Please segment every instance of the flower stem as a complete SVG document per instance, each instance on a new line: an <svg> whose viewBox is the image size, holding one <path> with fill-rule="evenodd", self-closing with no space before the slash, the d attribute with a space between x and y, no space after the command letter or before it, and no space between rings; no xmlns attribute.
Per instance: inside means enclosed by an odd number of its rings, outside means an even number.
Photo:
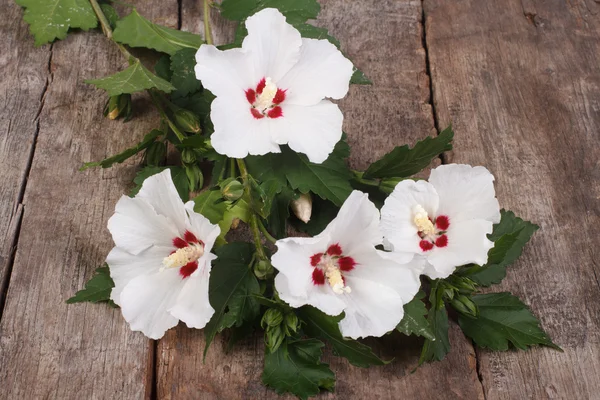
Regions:
<svg viewBox="0 0 600 400"><path fill-rule="evenodd" d="M277 242L277 239L272 236L267 230L263 223L259 219L258 224L259 222L259 228L261 232L267 240L274 244Z"/></svg>
<svg viewBox="0 0 600 400"><path fill-rule="evenodd" d="M204 32L205 40L206 44L212 45L213 43L212 38L212 34L209 17L210 17L210 7L211 1L209 0L204 0Z"/></svg>
<svg viewBox="0 0 600 400"><path fill-rule="evenodd" d="M254 243L256 248L257 254L260 260L268 260L262 244L258 218L255 212L251 210L251 214L249 220L249 225L254 239ZM251 191L249 179L249 175L245 164L243 159L237 159L237 163L244 185L244 190L249 201L251 200Z"/></svg>
<svg viewBox="0 0 600 400"><path fill-rule="evenodd" d="M119 49L126 58L130 65L140 60L135 57L122 45L118 43L114 42L112 29L109 22L97 1L98 0L90 0L90 3L101 25L103 32L108 39L112 41L117 45Z"/></svg>
<svg viewBox="0 0 600 400"><path fill-rule="evenodd" d="M161 117L163 121L165 121L181 142L187 137L179 129L170 119L166 113L163 107L162 101L159 94L152 90L147 90L150 95L152 100L154 104L158 110Z"/></svg>
<svg viewBox="0 0 600 400"><path fill-rule="evenodd" d="M237 175L236 174L236 162L234 158L231 158L230 161L230 178L231 178L235 179Z"/></svg>

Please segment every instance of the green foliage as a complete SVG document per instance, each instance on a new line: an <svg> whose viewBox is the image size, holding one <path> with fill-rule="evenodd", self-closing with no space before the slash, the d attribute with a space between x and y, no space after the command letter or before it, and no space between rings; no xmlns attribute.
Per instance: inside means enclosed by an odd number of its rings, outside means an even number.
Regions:
<svg viewBox="0 0 600 400"><path fill-rule="evenodd" d="M203 215L212 223L215 224L219 223L222 219L228 207L227 203L223 201L221 193L219 190L207 190L200 194L193 200L195 204L194 211Z"/></svg>
<svg viewBox="0 0 600 400"><path fill-rule="evenodd" d="M107 91L109 96L114 96L126 93L132 93L154 88L164 92L168 93L175 89L169 82L155 75L145 67L137 60L126 69L117 73L103 78L88 80L84 82L94 85L99 88Z"/></svg>
<svg viewBox="0 0 600 400"><path fill-rule="evenodd" d="M184 48L198 49L202 43L201 37L195 34L165 27L160 25L155 24L141 16L134 8L129 15L117 22L117 26L113 33L114 40L120 43L128 45L132 47L143 47L152 49L172 55Z"/></svg>
<svg viewBox="0 0 600 400"><path fill-rule="evenodd" d="M405 178L413 175L419 172L430 164L432 160L445 151L451 150L454 133L450 125L436 137L430 137L418 142L412 149L406 145L397 147L369 166L363 176L365 179L394 177L399 178Z"/></svg>
<svg viewBox="0 0 600 400"><path fill-rule="evenodd" d="M267 221L267 225L270 232L275 238L283 238L287 236L287 221L290 215L290 202L295 196L294 192L290 189L286 187L280 193L276 194L272 202L271 209L268 215Z"/></svg>
<svg viewBox="0 0 600 400"><path fill-rule="evenodd" d="M434 333L430 324L426 317L427 315L427 308L422 300L425 296L424 291L419 291L413 300L404 305L404 317L398 325L396 329L400 332L408 336L411 335L422 336L429 340L434 341L435 337Z"/></svg>
<svg viewBox="0 0 600 400"><path fill-rule="evenodd" d="M483 266L471 265L459 270L459 274L468 277L481 286L489 286L492 284L500 283L506 275L506 267L518 259L522 253L524 247L539 227L536 225L515 216L513 212L501 210L501 222L495 225L492 234L489 235L489 239L495 242L494 248L489 251L487 264Z"/></svg>
<svg viewBox="0 0 600 400"><path fill-rule="evenodd" d="M366 77L366 75L355 67L354 72L351 78L350 82L351 84L368 85L372 85L372 81Z"/></svg>
<svg viewBox="0 0 600 400"><path fill-rule="evenodd" d="M97 268L93 277L85 284L85 288L79 291L65 302L69 304L84 302L98 303L99 302L108 302L110 306L117 307L110 299L111 292L114 287L114 282L110 276L109 268L106 264L102 267Z"/></svg>
<svg viewBox="0 0 600 400"><path fill-rule="evenodd" d="M245 322L252 321L259 316L260 305L253 295L261 293L259 284L250 267L255 250L253 244L237 242L222 246L216 250L217 259L213 263L213 267L210 274L209 291L210 304L215 308L215 313L205 328L206 345L204 353L205 357L209 347L216 334L226 328L242 326Z"/></svg>
<svg viewBox="0 0 600 400"><path fill-rule="evenodd" d="M448 316L443 298L443 291L438 290L437 285L437 281L432 284L432 288L429 299L431 304L428 315L428 321L431 327L435 340L426 339L422 349L421 355L419 361L419 366L425 362L436 361L440 361L444 359L446 355L450 350L450 346L448 334L449 325L448 324Z"/></svg>
<svg viewBox="0 0 600 400"><path fill-rule="evenodd" d="M303 327L304 331L308 336L327 341L333 348L334 354L346 358L353 365L366 368L372 365L383 365L388 364L372 352L371 348L355 340L344 338L341 333L339 327L339 322L343 319L344 314L334 317L326 315L316 308L309 306L305 306L298 310L298 314L300 318L305 324Z"/></svg>
<svg viewBox="0 0 600 400"><path fill-rule="evenodd" d="M35 37L35 46L40 46L58 39L64 39L68 32L69 28L78 28L86 30L96 27L98 22L95 14L88 0L16 0L17 4L26 8L23 19L30 25L30 33Z"/></svg>
<svg viewBox="0 0 600 400"><path fill-rule="evenodd" d="M321 341L314 339L304 340L285 340L273 354L265 350L264 369L262 380L264 384L274 389L277 393L282 394L288 392L293 394L303 400L316 395L323 389L333 391L335 383L335 376L327 364L321 362L321 349L324 345Z"/></svg>
<svg viewBox="0 0 600 400"><path fill-rule="evenodd" d="M296 229L312 236L315 236L322 232L327 226L337 215L339 211L339 207L333 204L332 202L318 198L313 198L313 206L311 218L309 222L305 223L295 218L292 221Z"/></svg>
<svg viewBox="0 0 600 400"><path fill-rule="evenodd" d="M221 4L221 16L228 19L238 21L243 21L248 17L265 8L277 8L281 13L285 15L288 22L293 25L305 22L310 19L316 19L320 11L320 6L317 0L224 0Z"/></svg>
<svg viewBox="0 0 600 400"><path fill-rule="evenodd" d="M201 88L201 84L195 75L194 68L196 64L195 56L196 50L189 48L185 48L178 51L171 56L170 70L172 71L171 78L172 85L177 89L173 95L176 96L184 96L199 91Z"/></svg>
<svg viewBox="0 0 600 400"><path fill-rule="evenodd" d="M175 166L164 166L160 167L156 166L147 166L139 171L133 181L136 186L131 190L130 195L132 197L136 195L141 188L144 181L149 177L168 169L171 171L171 177L180 197L181 197L184 202L189 199L189 182L184 168Z"/></svg>
<svg viewBox="0 0 600 400"><path fill-rule="evenodd" d="M111 29L115 29L117 21L119 20L119 16L116 10L110 5L105 3L100 3L100 7L103 13L106 17L110 25Z"/></svg>
<svg viewBox="0 0 600 400"><path fill-rule="evenodd" d="M107 168L111 166L116 163L121 163L125 161L136 154L149 147L154 143L156 139L163 134L163 132L155 129L146 135L141 142L132 147L127 149L120 153L97 162L89 162L84 164L80 169L82 171L88 168L93 167L98 167Z"/></svg>
<svg viewBox="0 0 600 400"><path fill-rule="evenodd" d="M519 299L510 293L505 292L501 293L482 294L471 297L479 310L479 315L476 319L460 315L458 321L465 335L469 337L479 346L501 351L507 350L510 342L514 347L524 350L534 345L542 345L561 350L558 346L554 344L548 336L540 327L539 322Z"/></svg>
<svg viewBox="0 0 600 400"><path fill-rule="evenodd" d="M346 142L341 140L335 147L332 153L326 161L321 164L312 163L302 154L294 152L286 146L282 146L282 153L271 153L261 157L251 156L246 159L248 169L252 176L263 182L270 180L278 180L282 188L288 184L294 189L304 193L312 192L324 199L329 200L338 206L342 204L352 191L350 184L351 174L345 160L349 155L349 148Z"/></svg>

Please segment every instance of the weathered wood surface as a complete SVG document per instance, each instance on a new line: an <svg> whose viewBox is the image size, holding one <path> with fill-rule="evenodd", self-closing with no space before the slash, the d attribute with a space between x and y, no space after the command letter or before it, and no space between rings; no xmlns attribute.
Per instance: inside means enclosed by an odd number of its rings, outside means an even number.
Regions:
<svg viewBox="0 0 600 400"><path fill-rule="evenodd" d="M327 352L326 359L337 374L337 393L322 398L438 399L525 398L595 398L600 392L599 302L598 266L593 261L600 243L592 228L598 226L600 95L600 36L599 25L600 7L591 0L552 1L506 0L502 2L425 0L427 34L424 48L421 1L410 0L322 0L323 12L318 22L340 39L344 51L374 81L373 87L353 87L343 106L347 134L353 147L352 166L360 169L395 146L435 134L434 118L440 127L453 120L457 136L452 161L486 165L496 174L500 203L543 227L502 288L517 293L530 304L565 354L539 348L528 352L493 353L474 349L454 324L451 331L452 352L445 361L426 366L411 374L418 356L418 341L397 336L387 337L374 349L395 362L383 368L358 369ZM0 399L143 398L203 399L277 398L260 384L263 345L260 336L242 343L231 354L225 354L225 338L217 337L203 363L203 333L178 326L156 344L129 330L118 311L95 305L65 305L64 300L78 290L102 261L112 244L105 225L120 194L128 190L136 162L108 170L76 172L82 162L101 158L129 146L157 123L157 115L150 110L127 124L102 119L103 95L82 82L85 78L103 76L123 66L121 54L98 33L76 33L50 47L34 49L18 8L9 0L0 0L8 15L0 24L5 40L0 46L1 101L0 118L0 279L12 267L6 304L0 322ZM198 0L138 1L140 12L157 23L202 33L202 6ZM215 41L222 44L232 37L233 25L212 14ZM426 49L432 65L435 113L431 105ZM10 250L18 234L18 250L13 264ZM15 210L25 210L20 229ZM141 95L140 106L150 109ZM30 153L35 155L29 172Z"/></svg>
<svg viewBox="0 0 600 400"><path fill-rule="evenodd" d="M543 348L522 352L501 352L478 351L479 369L486 399L597 399L600 395L600 305L598 301L600 268L598 263L600 208L600 3L583 0L559 1L460 1L426 0L426 35L431 65L436 112L442 125L452 121L456 132L454 150L449 161L485 165L496 175L498 195L501 205L542 226L521 258L510 270L503 284L493 291L511 290L530 304L552 337L565 351L561 353Z"/></svg>

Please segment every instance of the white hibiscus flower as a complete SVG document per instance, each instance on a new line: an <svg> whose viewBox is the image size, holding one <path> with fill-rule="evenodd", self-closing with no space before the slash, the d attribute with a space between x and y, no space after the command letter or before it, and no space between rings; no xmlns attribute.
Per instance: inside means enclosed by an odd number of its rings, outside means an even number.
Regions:
<svg viewBox="0 0 600 400"><path fill-rule="evenodd" d="M321 234L312 238L287 238L276 242L278 250L272 258L272 264L279 272L275 279L275 285L281 299L294 307L311 305L332 316L345 312L345 316L340 322L340 330L344 336L354 338L383 335L396 327L403 317L403 306L413 298L420 286L418 275L422 269L419 261L403 265L392 258L392 254L378 250L374 247L383 241L379 228L379 211L363 192L354 191L345 202L338 215Z"/></svg>
<svg viewBox="0 0 600 400"><path fill-rule="evenodd" d="M428 262L424 273L433 279L449 277L457 267L469 263L486 264L488 251L495 245L486 236L492 232L493 224L500 222L500 211L493 184L494 177L485 167L472 167L468 165L442 165L431 171L429 182L408 180L401 181L386 200L381 212L381 227L386 248L409 257L416 254L424 256Z"/></svg>
<svg viewBox="0 0 600 400"><path fill-rule="evenodd" d="M218 152L234 158L280 152L279 145L288 144L294 151L306 154L311 162L319 163L324 162L341 137L343 116L337 105L323 98L340 99L346 95L353 70L352 64L330 41L303 38L277 9L267 8L246 19L248 34L240 48L221 51L211 45L202 45L196 55L197 64L195 68L196 76L216 97L211 106L211 117L215 130L211 137L213 147Z"/></svg>
<svg viewBox="0 0 600 400"><path fill-rule="evenodd" d="M161 338L167 330L176 325L180 319L192 328L203 328L215 312L209 303L208 290L211 261L216 258L210 251L220 231L219 227L210 223L205 217L193 211L193 201L183 204L172 181L170 171L166 170L145 180L139 193L133 198L123 195L116 205L115 213L107 223L116 246L109 254L106 261L115 284L110 298L121 307L123 315L134 331L140 331L152 339Z"/></svg>

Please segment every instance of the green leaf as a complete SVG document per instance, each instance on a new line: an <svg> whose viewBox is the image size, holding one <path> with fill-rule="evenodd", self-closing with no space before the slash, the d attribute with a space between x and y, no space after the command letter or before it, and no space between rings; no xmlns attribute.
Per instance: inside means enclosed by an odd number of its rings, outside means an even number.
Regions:
<svg viewBox="0 0 600 400"><path fill-rule="evenodd" d="M435 340L426 339L422 349L421 355L419 361L419 366L425 362L436 361L440 361L444 359L446 355L450 350L450 346L448 334L449 327L448 322L448 316L443 298L443 291L438 289L438 281L434 281L429 298L431 306L428 315L428 321L431 327Z"/></svg>
<svg viewBox="0 0 600 400"><path fill-rule="evenodd" d="M490 240L494 241L495 245L488 253L488 261L486 265L482 266L469 266L461 275L466 276L482 286L489 286L493 284L500 283L506 275L506 267L518 259L522 253L524 247L539 228L539 226L515 216L513 212L501 210L501 221L495 225L492 233L488 236Z"/></svg>
<svg viewBox="0 0 600 400"><path fill-rule="evenodd" d="M371 348L355 340L344 338L341 333L338 324L344 316L343 314L334 317L326 315L314 307L307 306L298 309L298 315L305 323L303 329L308 336L317 338L329 342L333 349L335 355L346 358L352 364L356 366L366 368L372 365L383 365L388 364L372 352Z"/></svg>
<svg viewBox="0 0 600 400"><path fill-rule="evenodd" d="M184 202L189 199L189 183L184 168L173 166L147 166L138 172L133 181L136 186L131 190L130 195L132 197L136 195L141 188L144 181L149 177L168 169L171 171L171 176L178 193Z"/></svg>
<svg viewBox="0 0 600 400"><path fill-rule="evenodd" d="M114 96L125 93L132 93L154 88L164 92L168 93L175 89L170 83L155 75L138 61L136 61L126 69L110 76L98 79L86 80L86 83L94 85L99 88L107 91L109 96Z"/></svg>
<svg viewBox="0 0 600 400"><path fill-rule="evenodd" d="M444 152L452 149L452 141L454 134L450 125L436 137L430 137L418 142L412 149L406 145L397 147L369 166L363 177L364 179L381 178L391 178L389 177L403 178L411 176L419 172L430 164L432 160Z"/></svg>
<svg viewBox="0 0 600 400"><path fill-rule="evenodd" d="M404 317L398 325L396 329L400 332L408 336L411 335L422 336L429 340L434 341L435 337L434 333L426 317L427 313L427 308L422 300L425 296L424 291L419 291L413 300L404 305Z"/></svg>
<svg viewBox="0 0 600 400"><path fill-rule="evenodd" d="M162 55L156 63L154 68L156 75L163 79L167 81L171 81L172 76L171 65L171 60L170 56L166 55Z"/></svg>
<svg viewBox="0 0 600 400"><path fill-rule="evenodd" d="M122 152L98 162L89 162L84 164L80 169L80 171L86 170L91 167L99 167L106 168L110 167L116 163L121 163L143 150L147 148L155 142L156 138L163 134L163 132L155 129L146 135L141 142L134 146L125 150Z"/></svg>
<svg viewBox="0 0 600 400"><path fill-rule="evenodd" d="M132 47L143 47L152 49L172 55L184 48L198 49L202 43L202 38L198 35L191 33L165 27L155 24L141 16L134 8L129 15L117 22L117 26L113 33L114 40L120 43L128 45Z"/></svg>
<svg viewBox="0 0 600 400"><path fill-rule="evenodd" d="M286 146L281 147L282 153L271 153L264 156L251 156L246 158L249 171L253 177L263 182L273 179L279 181L282 187L287 186L287 181L292 188L304 193L312 192L324 199L329 200L340 207L352 191L350 184L351 174L345 160L349 155L349 148L345 140L340 140L327 160L321 164L312 163L302 154L294 152Z"/></svg>
<svg viewBox="0 0 600 400"><path fill-rule="evenodd" d="M35 37L35 46L40 46L58 39L64 39L68 32L69 28L78 28L86 30L96 27L98 22L94 12L88 0L16 0L17 4L26 8L23 19L30 25L30 33Z"/></svg>
<svg viewBox="0 0 600 400"><path fill-rule="evenodd" d="M208 190L201 193L193 200L195 204L194 211L201 214L207 218L211 223L216 224L221 221L228 207L227 203L222 201L222 196L220 190Z"/></svg>
<svg viewBox="0 0 600 400"><path fill-rule="evenodd" d="M316 19L320 11L320 6L317 0L224 0L221 4L221 16L227 19L238 21L243 21L248 17L265 8L277 8L280 12L286 16L287 22L293 25L305 22L309 19Z"/></svg>
<svg viewBox="0 0 600 400"><path fill-rule="evenodd" d="M216 334L226 328L243 326L244 322L251 321L259 316L260 306L253 296L260 293L259 284L250 266L255 251L254 246L249 243L236 242L218 248L215 252L218 258L214 261L210 276L209 289L209 295L210 303L215 310L214 315L205 327L205 333L206 343L204 353L205 358L209 347Z"/></svg>
<svg viewBox="0 0 600 400"><path fill-rule="evenodd" d="M507 292L501 293L483 294L472 297L473 302L478 306L479 312L478 318L471 318L459 315L458 322L465 335L469 337L479 346L499 351L507 350L510 342L514 347L524 350L534 345L542 345L561 350L558 346L554 344L548 336L540 327L539 322L526 306L515 296Z"/></svg>
<svg viewBox="0 0 600 400"><path fill-rule="evenodd" d="M330 35L327 29L319 27L306 23L300 23L295 25L295 27L300 33L302 37L323 40L327 40L333 44L338 48L340 47L340 42L334 37Z"/></svg>
<svg viewBox="0 0 600 400"><path fill-rule="evenodd" d="M201 88L201 84L195 75L194 68L196 64L195 57L196 49L185 48L178 51L171 56L171 63L170 68L172 72L171 82L177 90L173 95L180 96L184 96L199 91Z"/></svg>
<svg viewBox="0 0 600 400"><path fill-rule="evenodd" d="M304 400L316 395L323 389L332 391L335 384L335 376L328 364L319 362L322 354L321 349L324 345L321 341L314 339L293 341L286 341L273 353L265 350L264 368L262 379L264 384L274 389L277 393L282 394L289 392Z"/></svg>
<svg viewBox="0 0 600 400"><path fill-rule="evenodd" d="M85 284L85 288L79 291L65 302L69 304L84 302L98 303L99 302L109 302L111 306L116 306L110 299L111 292L114 287L114 282L111 277L108 266L104 265L105 266L97 268L93 277Z"/></svg>
<svg viewBox="0 0 600 400"><path fill-rule="evenodd" d="M287 236L287 221L290 215L290 203L294 196L294 192L290 189L286 187L279 193L275 195L267 220L267 224L269 231L274 237L279 239Z"/></svg>
<svg viewBox="0 0 600 400"><path fill-rule="evenodd" d="M119 19L119 16L117 12L111 5L104 3L103 3L99 5L101 9L104 14L109 22L110 27L113 29L116 27L116 24Z"/></svg>
<svg viewBox="0 0 600 400"><path fill-rule="evenodd" d="M221 230L221 232L215 243L215 246L221 246L227 243L225 237L230 230L232 225L233 221L237 218L247 223L249 220L251 213L250 206L242 199L236 201L234 205L229 205L223 216L223 219L219 222L219 226ZM225 202L225 204L229 204L229 202Z"/></svg>
<svg viewBox="0 0 600 400"><path fill-rule="evenodd" d="M354 72L351 78L350 82L351 84L368 85L372 85L372 81L367 78L364 73L355 67L354 68Z"/></svg>
<svg viewBox="0 0 600 400"><path fill-rule="evenodd" d="M200 117L201 126L203 134L209 136L215 131L210 117L210 112L211 104L215 97L209 90L202 90L191 95L172 99L173 102L180 107L185 108L193 112Z"/></svg>
<svg viewBox="0 0 600 400"><path fill-rule="evenodd" d="M327 226L337 215L340 208L329 201L318 198L313 198L313 206L311 218L309 222L305 223L296 218L292 218L292 222L296 229L312 236L315 236L322 232Z"/></svg>

